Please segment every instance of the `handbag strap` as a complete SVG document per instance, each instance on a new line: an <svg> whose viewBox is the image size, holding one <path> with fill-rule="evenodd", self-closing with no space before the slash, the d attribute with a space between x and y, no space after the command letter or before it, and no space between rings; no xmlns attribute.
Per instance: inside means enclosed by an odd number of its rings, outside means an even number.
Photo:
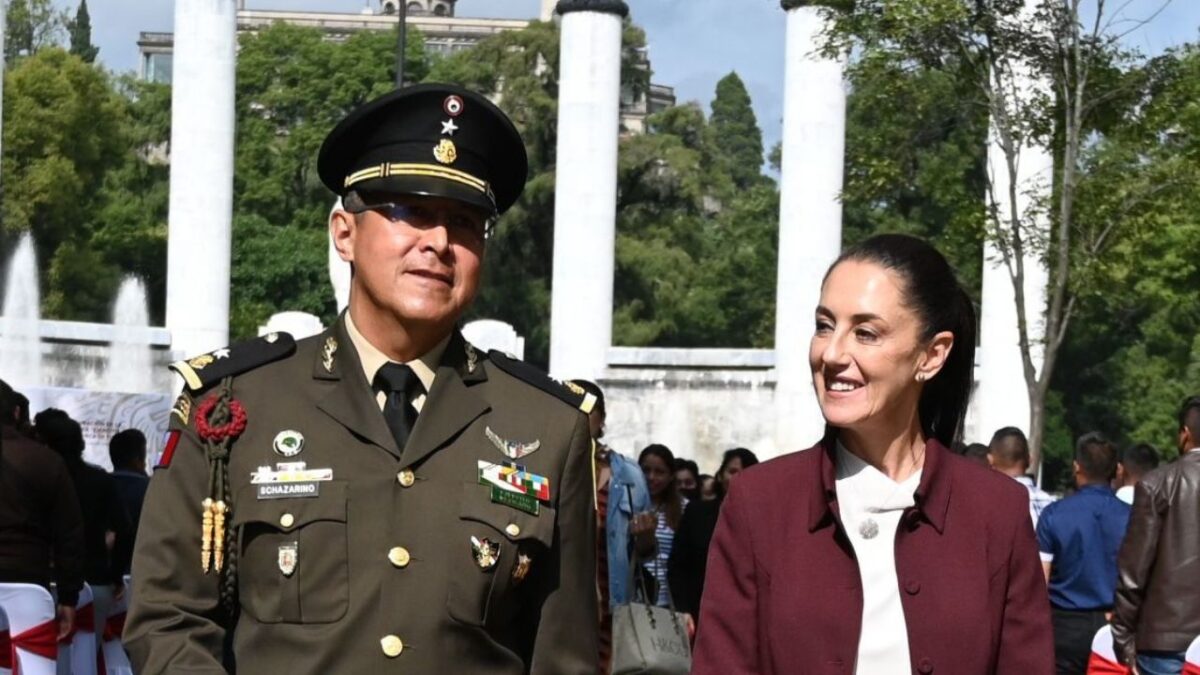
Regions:
<svg viewBox="0 0 1200 675"><path fill-rule="evenodd" d="M631 531L626 534L630 539L627 581L627 587L634 591L640 589L645 600L649 603L649 595L643 577L635 572L640 569L642 562L637 550L636 538ZM631 519L636 515L633 498L632 484L625 485L630 507ZM636 599L636 593L631 597ZM638 584L635 586L635 579Z"/></svg>
<svg viewBox="0 0 1200 675"><path fill-rule="evenodd" d="M635 571L639 569L644 562L638 554L635 539L630 547L630 559L628 579L628 587L634 589ZM642 576L637 573L636 578L643 597L649 605L657 605L657 597L651 598ZM672 595L668 586L666 592L668 607L671 611L672 616L677 622L677 614ZM626 483L626 489L630 505L631 516L634 510L632 486ZM656 554L653 561L656 581L660 580L657 573L660 564L658 556Z"/></svg>

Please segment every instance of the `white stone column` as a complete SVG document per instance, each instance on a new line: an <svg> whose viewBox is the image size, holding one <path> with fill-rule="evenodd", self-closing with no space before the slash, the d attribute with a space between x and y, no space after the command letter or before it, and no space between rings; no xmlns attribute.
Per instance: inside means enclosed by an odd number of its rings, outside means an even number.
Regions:
<svg viewBox="0 0 1200 675"><path fill-rule="evenodd" d="M556 7L562 16L561 31L554 256L552 288L550 370L556 377L599 378L606 368L607 352L612 342L613 281L615 248L616 182L619 123L622 20L629 10L622 0L564 0Z"/></svg>
<svg viewBox="0 0 1200 675"><path fill-rule="evenodd" d="M218 348L228 343L228 335L234 147L236 35L236 0L176 0L173 69L172 115L167 298L166 324L172 335L172 349L190 355Z"/></svg>
<svg viewBox="0 0 1200 675"><path fill-rule="evenodd" d="M968 416L968 425L978 436L967 441L988 442L997 429L1008 426L1018 427L1028 434L1030 430L1030 404L1020 347L1014 282L997 246L989 239L984 247L980 341L977 359L977 387ZM1046 291L1050 275L1038 251L1027 251L1024 257L1024 304L1034 367L1039 374L1043 363ZM1050 189L1054 167L1053 158L1045 147L1026 145L1020 148L1016 179L1018 212L1026 213L1040 193ZM992 188L986 199L1001 211L1001 218L1007 223L1010 206L1009 188L1012 184L1004 153L996 142L994 129L989 138L988 167ZM1027 220L1021 225L1025 235L1039 238L1048 236L1050 226L1047 218L1040 214Z"/></svg>
<svg viewBox="0 0 1200 675"><path fill-rule="evenodd" d="M846 96L844 58L827 59L820 54L826 22L819 4L802 0L783 0L787 16L785 87L782 149L781 196L775 345L777 418L776 445L782 452L805 448L819 440L825 426L813 390L808 354L823 275L841 251L843 167L844 163Z"/></svg>
<svg viewBox="0 0 1200 675"><path fill-rule="evenodd" d="M980 342L977 358L976 389L968 413L967 428L976 435L965 440L987 443L998 428L1015 425L1029 435L1031 426L1029 398L1020 347L1014 282L999 248L990 239L984 245ZM990 187L986 196L988 207L996 209L1004 229L1011 232L1012 203L1009 189L1015 187L1015 202L1026 250L1024 257L1024 304L1034 369L1040 374L1043 363L1048 274L1039 242L1048 240L1050 229L1048 214L1034 206L1048 194L1053 182L1054 159L1047 147L1034 143L1024 143L1017 148L1015 183L1009 171L994 119L989 129L988 168ZM1031 105L1034 98L1049 92L1048 84L1034 77L1026 64L1014 63L1002 87L1012 98L1008 108L1015 110ZM1026 0L1025 12L1032 14L1034 2Z"/></svg>

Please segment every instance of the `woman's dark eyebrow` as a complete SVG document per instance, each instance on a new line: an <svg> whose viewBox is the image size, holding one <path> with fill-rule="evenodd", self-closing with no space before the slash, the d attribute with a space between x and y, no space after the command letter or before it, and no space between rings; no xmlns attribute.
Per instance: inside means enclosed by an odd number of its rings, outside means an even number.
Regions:
<svg viewBox="0 0 1200 675"><path fill-rule="evenodd" d="M858 313L851 316L852 323L862 323L874 320L883 321L882 317L873 313ZM816 309L816 314L832 317L834 313L820 304Z"/></svg>

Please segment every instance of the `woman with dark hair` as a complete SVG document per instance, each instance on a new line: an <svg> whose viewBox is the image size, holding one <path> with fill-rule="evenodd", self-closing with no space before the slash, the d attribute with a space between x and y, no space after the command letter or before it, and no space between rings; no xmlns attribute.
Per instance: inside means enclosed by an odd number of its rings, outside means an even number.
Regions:
<svg viewBox="0 0 1200 675"><path fill-rule="evenodd" d="M687 502L679 493L674 474L675 457L669 448L660 444L651 444L641 451L638 462L644 474L654 508L656 549L653 559L645 560L643 564L647 572L653 576L655 583L655 604L664 607L669 606L670 602L667 573L668 560L672 549L675 532Z"/></svg>
<svg viewBox="0 0 1200 675"><path fill-rule="evenodd" d="M696 500L688 504L675 534L675 539L668 563L668 581L676 609L698 618L705 579L708 550L717 522L722 500L727 491L730 481L744 470L758 463L757 455L745 448L734 448L725 452L715 480L716 499L710 501Z"/></svg>
<svg viewBox="0 0 1200 675"><path fill-rule="evenodd" d="M815 392L828 428L813 450L782 456L740 476L726 496L712 544L693 674L832 672L878 675L946 673L980 675L1046 675L1054 671L1049 605L1023 486L948 451L960 431L972 385L975 338L975 309L944 257L924 241L904 235L881 235L850 248L830 267L823 282L809 353Z"/></svg>

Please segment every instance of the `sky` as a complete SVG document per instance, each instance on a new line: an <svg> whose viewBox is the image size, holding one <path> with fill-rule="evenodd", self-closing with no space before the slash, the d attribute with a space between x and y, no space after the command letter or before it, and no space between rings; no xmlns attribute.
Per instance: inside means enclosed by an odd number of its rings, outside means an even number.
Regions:
<svg viewBox="0 0 1200 675"><path fill-rule="evenodd" d="M719 79L734 70L742 77L751 94L767 149L781 137L784 64L785 16L778 0L628 0L633 20L647 32L654 83L675 87L679 101L698 101L707 108ZM100 49L99 59L111 70L122 72L138 69L137 35L141 31L173 31L173 0L89 0L94 42ZM1114 27L1118 30L1134 29L1134 20L1153 17L1149 23L1127 34L1125 43L1151 55L1177 44L1197 40L1200 23L1200 0L1174 0L1164 5L1164 0L1123 0L1125 23ZM541 0L459 0L456 15L499 18L536 18L540 10ZM358 12L369 2L376 5L379 0L246 0L247 8ZM55 0L73 14L76 0Z"/></svg>

